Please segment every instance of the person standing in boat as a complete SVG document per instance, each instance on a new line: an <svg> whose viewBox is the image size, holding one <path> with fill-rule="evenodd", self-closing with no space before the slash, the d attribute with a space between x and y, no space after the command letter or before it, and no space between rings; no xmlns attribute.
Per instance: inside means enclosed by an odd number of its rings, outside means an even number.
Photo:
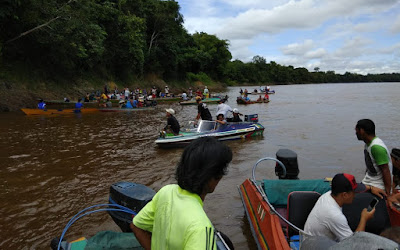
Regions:
<svg viewBox="0 0 400 250"><path fill-rule="evenodd" d="M189 99L192 99L193 97L193 91L191 87L188 89L188 93Z"/></svg>
<svg viewBox="0 0 400 250"><path fill-rule="evenodd" d="M180 130L180 126L177 120L174 116L175 115L175 111L173 109L169 108L170 109L166 109L167 124L164 129L166 132L169 128L171 130L174 135L179 135Z"/></svg>
<svg viewBox="0 0 400 250"><path fill-rule="evenodd" d="M46 109L46 103L42 100L44 99L40 99L38 103L38 107L37 105L38 109L42 109L42 110Z"/></svg>
<svg viewBox="0 0 400 250"><path fill-rule="evenodd" d="M77 103L75 105L75 109L81 109L83 106L82 102L81 104L81 99L78 99Z"/></svg>
<svg viewBox="0 0 400 250"><path fill-rule="evenodd" d="M310 236L325 236L336 241L340 241L353 235L353 231L351 229L345 216L342 211L342 206L345 204L352 204L356 192L364 192L366 188L364 184L357 184L354 176L346 173L339 174L336 174L332 180L332 185L331 190L319 197L319 198L308 217L303 230ZM359 224L355 231L365 231L366 224L373 216L375 212L375 208L368 212L368 211L365 207L361 213Z"/></svg>
<svg viewBox="0 0 400 250"><path fill-rule="evenodd" d="M221 99L218 101L219 105L217 107L216 113L218 117L219 114L223 114L224 117L227 117L227 113L230 111L231 112L233 111L231 107L229 105L225 104L225 99Z"/></svg>
<svg viewBox="0 0 400 250"><path fill-rule="evenodd" d="M206 85L203 92L203 96L206 98L209 98L209 91Z"/></svg>
<svg viewBox="0 0 400 250"><path fill-rule="evenodd" d="M373 121L369 119L363 119L358 121L355 128L357 139L365 142L365 146L364 153L366 168L366 174L362 182L367 188L371 193L381 198L385 197L390 195L392 190L391 175L390 170L392 167L391 157L388 149L382 140L375 135L375 125Z"/></svg>
<svg viewBox="0 0 400 250"><path fill-rule="evenodd" d="M169 87L167 86L165 86L165 97L168 97L169 95Z"/></svg>
<svg viewBox="0 0 400 250"><path fill-rule="evenodd" d="M197 120L194 122L198 123L196 122L201 118L203 120L207 120L212 121L212 117L210 112L206 104L202 102L202 98L199 96L197 96L196 99L196 101L198 105L198 113L195 119Z"/></svg>
<svg viewBox="0 0 400 250"><path fill-rule="evenodd" d="M149 203L133 218L133 223L129 224L137 239L144 249L204 249L206 250L217 249L215 230L203 207L206 195L213 192L224 175L226 175L228 166L232 159L232 152L230 148L213 137L203 137L195 140L186 147L182 155L176 170L176 176L177 184L173 184L167 185L160 189Z"/></svg>

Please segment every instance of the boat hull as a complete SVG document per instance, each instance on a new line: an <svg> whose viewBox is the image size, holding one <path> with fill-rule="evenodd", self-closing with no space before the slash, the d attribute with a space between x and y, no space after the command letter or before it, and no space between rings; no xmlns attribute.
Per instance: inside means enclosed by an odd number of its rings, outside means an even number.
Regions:
<svg viewBox="0 0 400 250"><path fill-rule="evenodd" d="M202 100L203 103L217 103L222 99L220 98L207 98ZM195 105L198 103L194 100L189 100L191 101L184 101L180 102L180 105Z"/></svg>
<svg viewBox="0 0 400 250"><path fill-rule="evenodd" d="M267 203L264 202L262 197L254 185L248 178L244 183L239 186L239 191L251 229L254 238L259 249L285 249L289 250L290 246L287 242L278 216L272 212Z"/></svg>
<svg viewBox="0 0 400 250"><path fill-rule="evenodd" d="M202 137L211 136L216 138L221 141L231 140L235 140L247 138L254 136L261 136L264 131L264 127L259 124L254 124L254 126L240 129L221 132L216 132L218 131L213 132L201 133L182 133L177 136L170 136L166 138L158 138L155 142L158 146L164 148L179 147L183 147L187 145L192 141L198 138Z"/></svg>
<svg viewBox="0 0 400 250"><path fill-rule="evenodd" d="M58 115L62 114L63 115L68 114L87 113L94 113L99 112L99 109L95 108L72 109L32 109L27 108L23 109L20 109L27 115Z"/></svg>
<svg viewBox="0 0 400 250"><path fill-rule="evenodd" d="M156 108L152 107L142 107L140 108L102 108L98 110L101 112L133 112L138 111L153 110Z"/></svg>

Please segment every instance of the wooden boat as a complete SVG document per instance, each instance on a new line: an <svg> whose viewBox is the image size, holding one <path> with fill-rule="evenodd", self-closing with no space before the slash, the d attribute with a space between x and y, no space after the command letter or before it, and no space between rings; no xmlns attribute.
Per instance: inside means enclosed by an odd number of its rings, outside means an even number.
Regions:
<svg viewBox="0 0 400 250"><path fill-rule="evenodd" d="M217 103L222 99L218 97L214 97L216 98L207 98L202 100L203 103L207 103L211 104L213 103ZM196 100L190 100L188 101L182 101L181 100L180 105L195 105L197 104Z"/></svg>
<svg viewBox="0 0 400 250"><path fill-rule="evenodd" d="M160 147L180 147L185 146L195 139L206 136L212 136L222 141L227 140L232 140L252 137L253 136L259 136L263 134L264 128L261 124L257 123L258 119L257 117L253 119L251 114L245 122L232 123L228 123L224 125L219 125L214 121L208 121L202 120L197 128L189 129L180 132L180 134L176 136L172 134L167 134L161 133L159 138L154 142Z"/></svg>
<svg viewBox="0 0 400 250"><path fill-rule="evenodd" d="M101 204L92 206L81 211L72 218L68 223L60 237L52 240L50 245L52 250L61 249L71 249L75 250L94 249L143 249L131 230L129 225L132 221L132 216L136 215L149 201L151 201L156 192L150 188L144 185L130 182L118 182L111 185L108 204ZM122 232L103 231L98 233L88 240L84 236L78 239L70 242L63 240L65 234L68 228L77 220L87 214L98 212L107 211L113 220L120 228ZM229 244L221 232L216 231L215 235L217 250L229 250ZM100 208L95 210L95 208Z"/></svg>
<svg viewBox="0 0 400 250"><path fill-rule="evenodd" d="M152 99L158 103L171 102L177 102L182 100L182 98L180 97L165 97L161 98L158 98Z"/></svg>
<svg viewBox="0 0 400 250"><path fill-rule="evenodd" d="M239 187L239 191L247 218L249 222L253 236L259 249L299 249L299 245L306 235L303 229L308 216L320 195L330 190L330 183L326 179L312 180L301 180L297 179L298 170L297 165L297 155L292 151L286 149L277 151L277 158L266 157L259 160L254 166L252 170L252 178L244 181ZM366 231L371 233L378 234L387 227L400 225L400 211L389 208L384 200L380 200L378 204L373 219L367 222ZM374 196L369 192L357 194L352 204L343 206L343 213L348 219L350 227L354 232L358 225L359 218L354 218L356 214L361 214L362 209L366 208ZM279 177L279 180L273 180L257 179L255 175L257 165L261 162L267 160L271 160L276 162L275 171Z"/></svg>
<svg viewBox="0 0 400 250"><path fill-rule="evenodd" d="M99 112L99 109L95 108L91 108L73 109L38 109L22 108L24 109L20 109L27 115L55 115L59 114L60 115L82 113L94 113Z"/></svg>
<svg viewBox="0 0 400 250"><path fill-rule="evenodd" d="M153 110L156 108L154 107L140 107L138 108L99 108L99 111L102 112L133 112L138 111Z"/></svg>

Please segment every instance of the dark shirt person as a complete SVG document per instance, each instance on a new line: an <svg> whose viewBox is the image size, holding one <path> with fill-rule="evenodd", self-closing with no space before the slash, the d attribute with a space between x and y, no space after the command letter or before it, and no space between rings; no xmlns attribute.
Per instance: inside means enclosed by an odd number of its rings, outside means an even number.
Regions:
<svg viewBox="0 0 400 250"><path fill-rule="evenodd" d="M353 231L351 229L345 216L342 211L343 204L351 204L353 201L355 196L355 192L363 192L367 188L362 184L357 184L353 175L343 173L341 174L337 174L333 177L331 190L321 196L316 203L308 217L304 227L305 234L312 236L325 236L336 241L341 241L353 235ZM375 207L369 212L365 207L361 213L361 217L356 231L365 231L366 224L373 216L375 212Z"/></svg>
<svg viewBox="0 0 400 250"><path fill-rule="evenodd" d="M400 186L400 149L396 148L393 148L391 152L392 168L393 179L393 183L392 187L393 189L393 193L395 193L397 185L398 186Z"/></svg>
<svg viewBox="0 0 400 250"><path fill-rule="evenodd" d="M174 116L175 112L174 110L170 108L171 109L166 109L167 122L167 126L163 129L166 130L169 128L171 129L174 135L179 135L180 130L180 126L177 120Z"/></svg>
<svg viewBox="0 0 400 250"><path fill-rule="evenodd" d="M134 217L133 222L130 226L137 239L144 249L217 249L214 228L203 208L203 204L207 194L212 193L222 178L227 172L227 168L232 159L232 153L230 148L213 137L203 137L195 140L186 147L182 155L176 171L176 176L177 184L172 184L164 186L142 210Z"/></svg>
<svg viewBox="0 0 400 250"><path fill-rule="evenodd" d="M236 108L234 108L233 111L233 115L232 122L242 122L242 120L239 116L240 114L238 109Z"/></svg>
<svg viewBox="0 0 400 250"><path fill-rule="evenodd" d="M201 118L203 120L207 120L212 121L212 117L210 112L206 104L202 102L202 98L198 96L196 97L196 101L198 105L198 113L196 117L196 121L197 121Z"/></svg>

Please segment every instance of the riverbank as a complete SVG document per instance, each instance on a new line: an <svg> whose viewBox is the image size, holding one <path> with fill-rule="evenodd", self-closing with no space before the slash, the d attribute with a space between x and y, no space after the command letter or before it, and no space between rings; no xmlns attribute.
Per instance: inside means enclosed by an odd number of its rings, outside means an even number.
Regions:
<svg viewBox="0 0 400 250"><path fill-rule="evenodd" d="M148 93L153 86L157 87L162 92L167 85L169 87L170 93L179 94L191 87L195 92L197 88L203 90L206 85L211 93L226 91L227 84L216 82L209 82L205 83L200 81L192 82L167 82L154 76L149 76L144 80L131 83L117 83L112 81L102 80L78 80L65 82L43 81L36 81L0 79L0 112L11 112L20 110L22 108L32 108L36 107L38 99L51 100L61 100L66 97L72 101L84 97L86 93L94 92L98 90L103 91L105 84L112 91L116 86L120 91L127 87L131 90L136 88L147 89Z"/></svg>

